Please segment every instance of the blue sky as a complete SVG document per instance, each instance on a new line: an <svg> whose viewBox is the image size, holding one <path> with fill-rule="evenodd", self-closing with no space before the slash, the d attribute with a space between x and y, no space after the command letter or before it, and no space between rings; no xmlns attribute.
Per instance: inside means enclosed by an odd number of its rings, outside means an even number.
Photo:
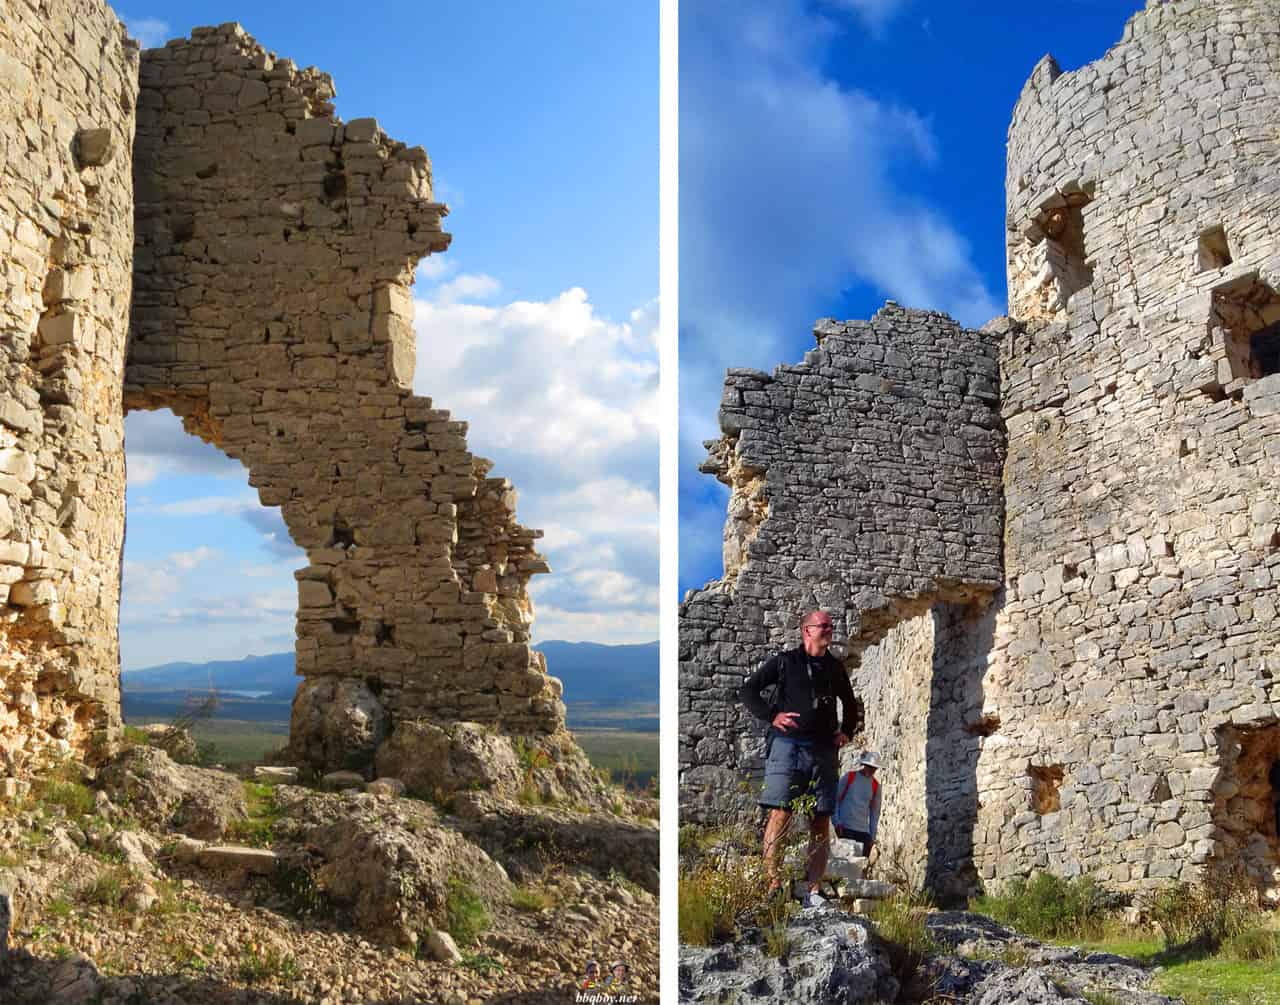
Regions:
<svg viewBox="0 0 1280 1005"><path fill-rule="evenodd" d="M1099 57L1118 40L1138 0L1067 0L1053 5L927 2L923 0L699 0L680 7L680 543L680 593L721 575L721 535L728 492L711 477L697 473L704 440L717 436L716 414L726 366L762 368L799 361L812 344L812 323L820 317L868 318L889 298L911 307L945 311L973 327L1005 312L1003 156L1011 111L1033 66L1048 51L1068 72Z"/></svg>
<svg viewBox="0 0 1280 1005"><path fill-rule="evenodd" d="M657 443L658 13L656 3L547 0L538 4L402 3L332 3L148 2L116 3L115 10L144 45L158 45L199 25L238 21L266 48L333 75L340 118L374 116L391 137L425 147L432 158L437 197L450 204L451 250L423 262L415 289L419 369L414 388L470 422L469 446L517 484L521 522L547 530L541 546L555 572L534 579L535 637L620 643L657 637ZM241 466L184 433L170 412L131 414L125 421L130 480L121 629L123 665L129 669L172 660L229 658L291 649L296 593L291 571L305 563L274 509L261 508Z"/></svg>

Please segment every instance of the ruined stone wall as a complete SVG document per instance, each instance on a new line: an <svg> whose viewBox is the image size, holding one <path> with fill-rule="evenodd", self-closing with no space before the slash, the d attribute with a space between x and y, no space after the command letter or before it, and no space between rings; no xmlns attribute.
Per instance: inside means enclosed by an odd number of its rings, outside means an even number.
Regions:
<svg viewBox="0 0 1280 1005"><path fill-rule="evenodd" d="M983 683L985 713L999 719L999 730L982 741L976 857L988 882L1045 868L1061 874L1089 873L1114 886L1134 888L1197 875L1206 864L1245 863L1260 886L1280 895L1280 845L1259 793L1273 750L1280 750L1280 638L1275 585L1280 573L1276 480L1280 472L1280 304L1280 143L1275 112L1280 94L1280 45L1273 2L1155 3L1132 18L1120 43L1097 62L1066 75L1047 57L1035 70L1016 107L1010 131L1007 186L1010 306L1026 330L1011 329L1002 352L1003 412L1007 423L1005 601L997 617L991 669Z"/></svg>
<svg viewBox="0 0 1280 1005"><path fill-rule="evenodd" d="M415 357L410 284L419 257L448 247L426 153L389 139L371 118L343 123L333 116L330 77L264 51L236 25L222 25L143 54L136 151L137 231L135 289L125 402L128 408L172 408L188 428L244 463L264 505L280 506L293 540L306 551L309 564L299 572L297 666L306 677L295 700L290 744L295 756L317 768L367 761L396 719L490 722L514 733L547 733L564 725L558 684L530 646L527 580L548 567L533 548L537 533L515 523L515 491L466 449L466 425L410 391Z"/></svg>
<svg viewBox="0 0 1280 1005"><path fill-rule="evenodd" d="M927 612L934 602L987 596L1000 584L1002 429L998 412L997 336L966 330L944 316L888 305L869 322L821 322L814 333L819 345L798 365L777 368L772 376L756 371L730 370L720 412L721 440L713 442L703 470L718 475L733 490L726 532L726 578L688 596L680 612L681 808L683 819L713 819L752 808L761 762L763 728L737 703L736 692L746 675L774 651L798 644L796 625L804 610L819 605L833 614L837 641L855 670L860 654L899 621Z"/></svg>
<svg viewBox="0 0 1280 1005"><path fill-rule="evenodd" d="M43 750L83 752L119 723L117 618L124 515L121 385L129 305L133 231L131 154L139 56L114 14L99 0L10 0L0 18L0 610L0 775L24 774Z"/></svg>

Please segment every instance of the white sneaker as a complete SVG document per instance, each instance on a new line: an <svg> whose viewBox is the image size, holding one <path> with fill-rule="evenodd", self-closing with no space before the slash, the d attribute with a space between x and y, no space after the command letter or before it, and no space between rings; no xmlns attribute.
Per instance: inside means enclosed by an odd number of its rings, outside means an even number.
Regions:
<svg viewBox="0 0 1280 1005"><path fill-rule="evenodd" d="M822 896L817 891L811 891L806 893L802 901L802 905L803 909L820 908L827 906L827 899Z"/></svg>

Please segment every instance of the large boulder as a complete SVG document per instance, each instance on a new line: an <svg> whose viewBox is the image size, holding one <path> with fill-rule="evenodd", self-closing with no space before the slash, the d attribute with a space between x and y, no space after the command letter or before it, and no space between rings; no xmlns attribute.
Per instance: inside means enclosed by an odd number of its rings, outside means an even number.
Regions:
<svg viewBox="0 0 1280 1005"><path fill-rule="evenodd" d="M375 753L387 735L390 723L381 701L363 681L328 677L306 678L299 686L292 705L290 733L290 757L293 762L321 774L336 769L366 770L373 761Z"/></svg>
<svg viewBox="0 0 1280 1005"><path fill-rule="evenodd" d="M602 812L584 812L549 806L531 806L497 798L487 793L471 793L454 800L459 820L455 825L472 841L502 863L516 879L534 878L542 871L547 855L559 862L593 870L602 876L618 873L656 895L658 891L659 863L659 833L655 820L630 821Z"/></svg>
<svg viewBox="0 0 1280 1005"><path fill-rule="evenodd" d="M795 916L786 928L790 949L781 957L769 956L758 940L707 948L680 946L678 974L680 1001L692 1003L719 1003L731 1000L749 1000L760 1005L798 1005L802 1004L873 1005L894 1001L900 989L884 953L877 947L869 925L861 919L830 911L804 911Z"/></svg>
<svg viewBox="0 0 1280 1005"><path fill-rule="evenodd" d="M456 723L449 727L423 720L408 720L397 723L389 738L378 748L375 764L378 776L399 778L411 794L436 798L459 791L482 790L513 796L521 786L521 766L511 739L475 723Z"/></svg>
<svg viewBox="0 0 1280 1005"><path fill-rule="evenodd" d="M312 863L317 884L332 901L350 911L354 926L378 943L411 948L430 931L448 928L447 903L463 889L482 901L493 915L495 906L509 901L512 887L505 871L482 850L454 830L442 826L436 810L424 803L408 799L389 800L367 793L324 794L288 785L276 788L276 805L284 810L276 831L303 845L318 861Z"/></svg>
<svg viewBox="0 0 1280 1005"><path fill-rule="evenodd" d="M236 777L226 772L177 764L161 749L136 745L122 751L99 771L99 783L115 802L124 806L144 824L160 828L171 827L190 836L205 839L220 839L232 822L247 818L247 811L242 784Z"/></svg>
<svg viewBox="0 0 1280 1005"><path fill-rule="evenodd" d="M586 755L567 732L538 736L509 736L477 723L461 722L447 725L423 720L399 721L389 737L379 748L375 759L378 776L400 778L412 794L440 799L457 792L486 791L502 797L547 803L563 802L594 806L603 805L602 786Z"/></svg>

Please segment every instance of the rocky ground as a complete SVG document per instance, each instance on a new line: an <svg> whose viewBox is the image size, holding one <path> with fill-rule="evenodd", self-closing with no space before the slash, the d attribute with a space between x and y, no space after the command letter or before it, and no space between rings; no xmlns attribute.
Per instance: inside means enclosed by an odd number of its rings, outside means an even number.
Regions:
<svg viewBox="0 0 1280 1005"><path fill-rule="evenodd" d="M841 1005L880 1005L895 1002L925 1002L952 1005L1088 1005L1102 1001L1112 1005L1175 1005L1179 1001L1150 991L1151 973L1133 961L1116 956L1045 945L1020 935L980 915L963 912L931 912L925 922L930 936L946 950L926 957L910 981L898 980L890 948L880 939L872 923L835 905L798 911L787 923L788 950L781 957L769 956L764 932L748 929L737 942L711 947L681 946L679 970L680 1000L689 1003L748 1001L761 1005L837 1003Z"/></svg>
<svg viewBox="0 0 1280 1005"><path fill-rule="evenodd" d="M328 792L298 785L246 785L228 773L177 765L159 750L137 746L100 772L87 786L65 776L0 805L0 885L12 906L7 961L0 961L0 1000L17 1003L97 1002L103 1005L253 1003L563 1002L572 998L588 958L630 965L629 989L639 1003L658 1001L657 806L612 792L594 807L550 805L481 791L457 792L439 804L393 794L395 785ZM6 921L0 894L0 929Z"/></svg>

